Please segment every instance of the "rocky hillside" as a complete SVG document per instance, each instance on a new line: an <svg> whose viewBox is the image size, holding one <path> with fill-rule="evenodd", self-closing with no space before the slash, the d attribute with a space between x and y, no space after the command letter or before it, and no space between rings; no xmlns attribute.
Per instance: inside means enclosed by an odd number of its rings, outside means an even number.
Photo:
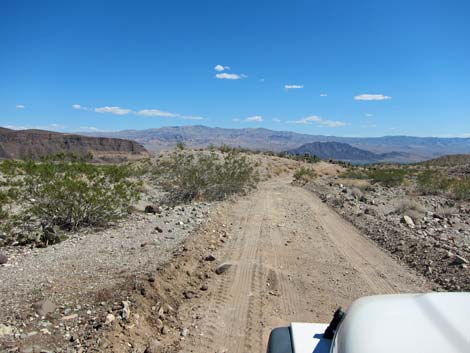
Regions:
<svg viewBox="0 0 470 353"><path fill-rule="evenodd" d="M397 259L428 278L445 290L458 291L470 289L469 263L470 255L470 208L468 202L458 202L445 196L427 195L416 195L415 191L409 190L410 186L384 187L377 183L373 184L363 180L334 179L328 178L319 178L306 187L315 193L325 202L353 224L371 239Z"/></svg>
<svg viewBox="0 0 470 353"><path fill-rule="evenodd" d="M434 159L424 162L423 163L423 164L428 166L447 167L452 167L466 165L470 165L470 154L457 154L453 155L447 155Z"/></svg>
<svg viewBox="0 0 470 353"><path fill-rule="evenodd" d="M398 162L401 160L406 160L407 154L395 152L377 154L372 152L360 149L344 143L332 142L314 142L312 143L308 143L303 145L298 148L286 151L290 154L301 155L309 154L311 156L316 156L322 159L328 159L339 160L359 164L382 162Z"/></svg>
<svg viewBox="0 0 470 353"><path fill-rule="evenodd" d="M141 156L146 156L148 153L144 147L137 142L123 139L100 137L92 137L70 134L64 134L55 132L40 130L21 130L17 131L4 128L0 128L0 159L38 159L45 156L56 154L60 152L73 153L80 156L84 156L91 152L96 158L116 160L126 158L133 158Z"/></svg>
<svg viewBox="0 0 470 353"><path fill-rule="evenodd" d="M171 149L179 142L184 142L187 146L196 148L205 147L210 144L219 145L226 144L234 147L238 146L255 150L266 150L278 152L297 148L306 143L319 142L332 142L345 143L360 149L379 154L394 152L407 154L394 161L410 163L418 162L448 154L455 154L470 153L470 138L446 138L399 136L372 137L368 138L313 135L284 131L277 131L261 128L249 128L237 129L215 128L203 126L173 126L143 130L128 130L112 132L91 133L87 135L130 139L142 143L149 151L155 151Z"/></svg>

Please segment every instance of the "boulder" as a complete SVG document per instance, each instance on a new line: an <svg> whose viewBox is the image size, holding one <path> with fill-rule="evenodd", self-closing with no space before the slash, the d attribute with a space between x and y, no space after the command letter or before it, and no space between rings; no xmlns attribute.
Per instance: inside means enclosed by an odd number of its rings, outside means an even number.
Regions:
<svg viewBox="0 0 470 353"><path fill-rule="evenodd" d="M160 214L161 212L161 208L157 205L147 205L144 210L146 214L147 213L156 214Z"/></svg>
<svg viewBox="0 0 470 353"><path fill-rule="evenodd" d="M221 264L215 268L215 273L219 275L224 273L229 270L229 268L233 265L229 263L223 263Z"/></svg>
<svg viewBox="0 0 470 353"><path fill-rule="evenodd" d="M162 352L163 347L161 343L157 340L155 339L151 341L145 350L144 353L158 353Z"/></svg>
<svg viewBox="0 0 470 353"><path fill-rule="evenodd" d="M406 215L405 215L400 219L401 223L405 224L410 227L413 228L415 226L414 222L412 218Z"/></svg>
<svg viewBox="0 0 470 353"><path fill-rule="evenodd" d="M0 265L5 264L9 261L8 260L7 256L1 253L0 254Z"/></svg>
<svg viewBox="0 0 470 353"><path fill-rule="evenodd" d="M122 319L127 320L129 320L130 316L130 302L128 301L123 301L122 304L121 315Z"/></svg>
<svg viewBox="0 0 470 353"><path fill-rule="evenodd" d="M215 261L216 259L214 255L210 254L208 255L203 259L206 261Z"/></svg>
<svg viewBox="0 0 470 353"><path fill-rule="evenodd" d="M54 303L47 299L45 299L33 304L33 308L36 312L37 314L41 316L45 316L55 311L57 307Z"/></svg>

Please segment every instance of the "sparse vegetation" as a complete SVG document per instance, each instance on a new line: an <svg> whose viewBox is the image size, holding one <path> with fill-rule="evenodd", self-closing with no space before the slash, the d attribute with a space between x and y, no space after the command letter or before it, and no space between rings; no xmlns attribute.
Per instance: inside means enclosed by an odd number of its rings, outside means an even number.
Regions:
<svg viewBox="0 0 470 353"><path fill-rule="evenodd" d="M470 178L466 176L462 177L450 177L439 171L435 170L426 170L417 176L417 187L420 192L425 195L445 195L457 200L470 200Z"/></svg>
<svg viewBox="0 0 470 353"><path fill-rule="evenodd" d="M404 168L394 168L372 167L367 168L365 167L351 167L341 175L342 178L359 179L370 179L374 183L379 183L384 186L389 187L401 185L404 181L406 175L410 172Z"/></svg>
<svg viewBox="0 0 470 353"><path fill-rule="evenodd" d="M179 150L174 152L170 157L159 162L156 168L157 180L168 194L167 202L173 204L195 200L221 200L231 195L245 192L255 187L259 179L257 165L244 154L230 148L227 153L205 152L198 154Z"/></svg>
<svg viewBox="0 0 470 353"><path fill-rule="evenodd" d="M394 168L379 168L375 169L369 169L368 174L369 178L374 182L379 183L383 185L388 187L397 186L402 184L406 175L408 171L406 169Z"/></svg>
<svg viewBox="0 0 470 353"><path fill-rule="evenodd" d="M445 175L438 171L434 170L426 170L418 175L417 180L417 187L418 191L424 194L431 195L436 195L445 191L449 189L450 185L450 181Z"/></svg>
<svg viewBox="0 0 470 353"><path fill-rule="evenodd" d="M366 171L362 169L360 169L356 167L357 168L350 168L339 176L342 178L353 179L369 179L369 177Z"/></svg>
<svg viewBox="0 0 470 353"><path fill-rule="evenodd" d="M297 170L294 174L294 180L297 181L305 183L310 181L316 178L317 176L316 172L312 169L307 167L301 167L301 168Z"/></svg>
<svg viewBox="0 0 470 353"><path fill-rule="evenodd" d="M36 224L37 229L41 225L43 230L48 227L57 226L61 229L69 231L74 231L82 227L93 226L104 226L109 223L125 216L131 203L138 199L140 183L131 179L130 169L124 165L96 165L88 163L84 159L66 158L62 155L39 162L4 161L0 165L0 169L5 178L0 196L2 207L2 226L3 231L22 224L18 221ZM21 205L13 216L8 216L4 209L17 201L21 201Z"/></svg>

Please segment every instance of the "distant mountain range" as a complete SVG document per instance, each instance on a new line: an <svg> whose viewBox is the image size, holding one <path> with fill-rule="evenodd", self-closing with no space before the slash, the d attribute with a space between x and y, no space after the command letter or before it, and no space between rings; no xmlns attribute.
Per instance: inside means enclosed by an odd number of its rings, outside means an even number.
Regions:
<svg viewBox="0 0 470 353"><path fill-rule="evenodd" d="M0 127L0 159L38 159L45 156L56 154L60 152L73 153L78 156L84 156L91 152L97 160L105 160L114 161L126 159L133 159L142 156L147 156L148 153L143 146L134 141L114 138L98 137L93 137L70 134L64 134L55 132L40 130L12 130Z"/></svg>
<svg viewBox="0 0 470 353"><path fill-rule="evenodd" d="M359 164L375 163L382 162L402 160L406 160L409 156L408 154L400 152L379 153L375 153L357 148L345 143L333 142L314 142L305 144L297 148L286 151L287 153L297 155L305 155L316 156L322 159L328 159L339 160Z"/></svg>
<svg viewBox="0 0 470 353"><path fill-rule="evenodd" d="M267 150L278 152L295 149L307 143L320 142L333 142L347 144L358 149L370 152L376 155L379 161L408 163L426 160L449 154L461 154L470 153L470 138L447 138L427 137L393 136L363 138L357 137L344 137L313 135L284 131L275 131L262 128L236 129L214 128L203 126L175 126L144 130L127 130L115 132L104 132L90 133L86 135L129 139L139 142L150 151L168 150L174 148L178 142L184 142L188 147L197 148L206 147L210 144L219 145L225 144L236 147L238 146L255 150ZM362 158L366 157L357 151L351 150L352 155L342 155L346 161L359 162L363 161L355 159L356 154Z"/></svg>

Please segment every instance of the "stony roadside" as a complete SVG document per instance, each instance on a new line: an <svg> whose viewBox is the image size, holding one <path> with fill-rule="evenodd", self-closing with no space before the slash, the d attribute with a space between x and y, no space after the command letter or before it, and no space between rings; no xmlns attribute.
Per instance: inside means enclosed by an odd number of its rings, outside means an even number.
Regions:
<svg viewBox="0 0 470 353"><path fill-rule="evenodd" d="M454 201L443 197L412 195L406 187L384 187L377 184L355 187L353 181L343 180L333 177L321 177L304 187L315 193L327 204L352 223L371 239L397 259L403 262L435 283L435 290L470 291L470 205L463 203L458 204Z"/></svg>
<svg viewBox="0 0 470 353"><path fill-rule="evenodd" d="M32 248L21 246L0 248L0 352L78 352L93 351L85 348L85 340L98 336L98 331L115 321L126 319L129 292L139 286L139 278L153 273L172 258L174 251L178 249L192 232L196 231L211 219L211 213L214 205L207 203L198 203L187 206L163 207L155 206L151 209L136 211L127 220L101 231L82 231L72 235L64 242L45 248Z"/></svg>

